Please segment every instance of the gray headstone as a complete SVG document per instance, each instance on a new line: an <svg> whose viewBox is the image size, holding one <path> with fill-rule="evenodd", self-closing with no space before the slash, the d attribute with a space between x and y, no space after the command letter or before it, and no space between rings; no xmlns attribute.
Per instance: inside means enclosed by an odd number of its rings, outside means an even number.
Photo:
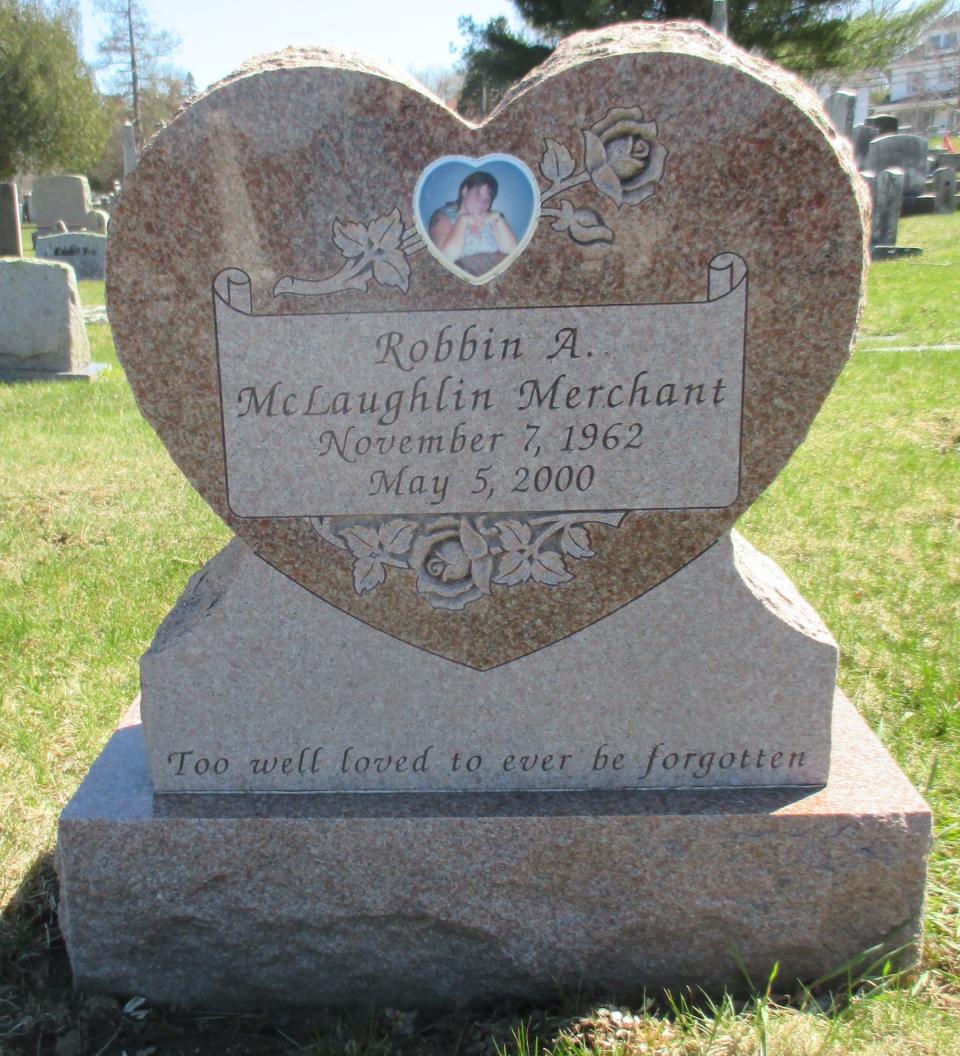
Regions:
<svg viewBox="0 0 960 1056"><path fill-rule="evenodd" d="M77 372L89 365L89 347L74 272L65 265L48 261L18 260L0 260L0 375L38 375Z"/></svg>
<svg viewBox="0 0 960 1056"><path fill-rule="evenodd" d="M78 279L102 279L104 275L105 249L107 240L105 235L83 232L69 232L39 237L36 241L36 253L39 258L59 261L72 266Z"/></svg>
<svg viewBox="0 0 960 1056"><path fill-rule="evenodd" d="M879 134L878 130L870 125L861 124L853 126L852 141L856 165L858 169L862 170L866 168L869 145Z"/></svg>
<svg viewBox="0 0 960 1056"><path fill-rule="evenodd" d="M936 213L942 214L953 213L956 207L955 199L956 195L957 179L956 171L952 168L944 166L936 169L933 175L934 194L935 200L934 208Z"/></svg>
<svg viewBox="0 0 960 1056"><path fill-rule="evenodd" d="M86 223L87 231L98 234L106 234L109 221L109 213L100 207L92 210L87 214Z"/></svg>
<svg viewBox="0 0 960 1056"><path fill-rule="evenodd" d="M884 135L895 133L899 130L899 123L898 118L893 115L874 115L866 119L865 123L872 126L877 129L879 133Z"/></svg>
<svg viewBox="0 0 960 1056"><path fill-rule="evenodd" d="M896 244L905 176L902 170L892 168L883 170L877 173L873 189L874 195L874 203L871 234L871 244L889 246Z"/></svg>
<svg viewBox="0 0 960 1056"><path fill-rule="evenodd" d="M59 219L69 227L83 227L86 222L86 216L92 206L90 188L86 177L79 175L61 175L46 177L37 177L33 184L32 210L35 224L41 228L54 226Z"/></svg>
<svg viewBox="0 0 960 1056"><path fill-rule="evenodd" d="M19 205L17 187L14 182L0 182L0 256L10 256L19 257L23 255Z"/></svg>
<svg viewBox="0 0 960 1056"><path fill-rule="evenodd" d="M926 136L911 134L879 135L870 142L867 153L866 169L879 173L887 169L902 169L904 176L903 196L916 197L923 193L926 185L928 144Z"/></svg>
<svg viewBox="0 0 960 1056"><path fill-rule="evenodd" d="M954 153L942 150L936 150L931 152L931 156L934 170L941 167L947 167L952 168L955 173L960 169L960 153Z"/></svg>
<svg viewBox="0 0 960 1056"><path fill-rule="evenodd" d="M123 174L125 179L136 167L138 157L134 127L131 122L125 122L123 129Z"/></svg>
<svg viewBox="0 0 960 1056"><path fill-rule="evenodd" d="M826 100L826 110L837 131L849 139L853 139L854 121L854 114L857 98L855 93L849 91L841 90L832 93Z"/></svg>

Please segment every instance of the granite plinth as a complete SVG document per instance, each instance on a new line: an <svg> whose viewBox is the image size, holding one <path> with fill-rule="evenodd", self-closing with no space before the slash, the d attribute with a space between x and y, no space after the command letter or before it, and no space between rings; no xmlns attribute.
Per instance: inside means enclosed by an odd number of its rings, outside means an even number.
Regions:
<svg viewBox="0 0 960 1056"><path fill-rule="evenodd" d="M830 782L813 794L790 790L546 793L456 793L153 796L138 715L129 714L61 816L57 854L61 922L78 988L144 996L150 1002L237 1009L273 1005L438 1007L503 998L550 1000L561 990L634 996L646 988L692 984L712 990L743 987L733 948L755 980L765 980L774 962L780 963L779 983L817 978L871 947L901 948L900 962L916 956L930 831L929 809L845 698L837 695Z"/></svg>

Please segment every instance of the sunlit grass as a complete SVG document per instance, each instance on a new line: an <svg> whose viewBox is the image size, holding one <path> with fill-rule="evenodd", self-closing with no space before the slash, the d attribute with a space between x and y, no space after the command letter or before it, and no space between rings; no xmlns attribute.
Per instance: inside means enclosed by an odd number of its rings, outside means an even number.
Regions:
<svg viewBox="0 0 960 1056"><path fill-rule="evenodd" d="M899 346L916 345L960 344L960 312L956 306L960 297L960 212L945 216L935 215L910 217L901 222L897 244L922 246L924 252L919 256L896 261L878 262L871 266L868 287L868 308L861 331L860 347L877 347L885 342Z"/></svg>

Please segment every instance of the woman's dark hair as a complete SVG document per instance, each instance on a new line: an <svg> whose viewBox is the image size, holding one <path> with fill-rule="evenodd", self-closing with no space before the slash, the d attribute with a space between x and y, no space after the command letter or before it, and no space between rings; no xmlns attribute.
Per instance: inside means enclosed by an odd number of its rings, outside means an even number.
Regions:
<svg viewBox="0 0 960 1056"><path fill-rule="evenodd" d="M462 204L463 195L467 191L479 186L487 186L491 192L491 206L497 195L499 187L498 182L492 174L484 171L479 171L470 174L460 184L455 205L459 208Z"/></svg>

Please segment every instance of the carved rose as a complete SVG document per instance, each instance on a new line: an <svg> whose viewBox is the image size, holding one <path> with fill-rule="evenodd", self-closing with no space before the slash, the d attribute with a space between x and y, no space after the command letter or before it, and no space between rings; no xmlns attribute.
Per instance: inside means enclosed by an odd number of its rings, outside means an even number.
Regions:
<svg viewBox="0 0 960 1056"><path fill-rule="evenodd" d="M461 610L482 596L490 594L493 559L489 552L487 541L468 518L440 518L416 539L410 557L410 565L417 573L416 586L418 593L425 596L432 607L447 610Z"/></svg>
<svg viewBox="0 0 960 1056"><path fill-rule="evenodd" d="M662 178L667 151L656 139L657 122L644 122L642 110L636 107L613 108L589 130L584 130L585 166L595 187L619 206L636 204L655 193L655 184Z"/></svg>

